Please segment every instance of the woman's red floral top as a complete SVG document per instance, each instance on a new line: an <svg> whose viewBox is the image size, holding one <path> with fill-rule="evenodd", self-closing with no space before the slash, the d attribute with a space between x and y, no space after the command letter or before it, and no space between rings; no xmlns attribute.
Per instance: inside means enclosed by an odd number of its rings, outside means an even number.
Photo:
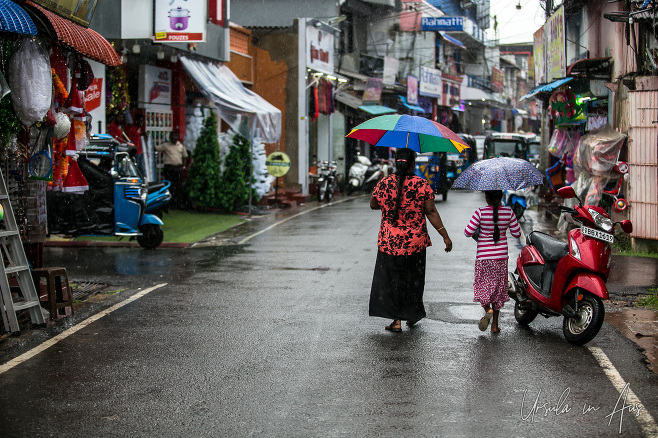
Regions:
<svg viewBox="0 0 658 438"><path fill-rule="evenodd" d="M376 186L373 193L382 210L382 217L378 239L378 247L380 251L392 255L412 255L432 245L427 229L426 219L424 211L424 202L435 197L434 193L426 180L416 176L409 176L405 178L402 198L400 205L398 219L393 221L392 217L397 196L398 176L392 175L381 180Z"/></svg>

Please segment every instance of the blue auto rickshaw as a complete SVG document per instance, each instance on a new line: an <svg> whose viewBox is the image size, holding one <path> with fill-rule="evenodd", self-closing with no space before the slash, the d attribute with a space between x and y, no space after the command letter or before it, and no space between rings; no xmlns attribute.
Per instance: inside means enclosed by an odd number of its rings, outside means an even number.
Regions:
<svg viewBox="0 0 658 438"><path fill-rule="evenodd" d="M459 153L447 153L447 178L451 187L454 182L461 174L464 171L472 164L477 161L478 151L476 139L472 135L460 133L461 134L456 134L470 147Z"/></svg>
<svg viewBox="0 0 658 438"><path fill-rule="evenodd" d="M416 159L415 175L426 179L430 185L435 194L442 196L442 202L447 201L449 188L451 184L448 178L448 163L446 152L436 153L419 154Z"/></svg>
<svg viewBox="0 0 658 438"><path fill-rule="evenodd" d="M142 247L153 250L163 242L162 220L154 215L145 213L149 189L141 175L133 158L134 146L120 143L109 135L93 136L88 146L79 156L77 160L79 167L89 186L88 190L81 194L66 193L57 191L49 191L46 198L47 204L48 229L50 234L65 234L73 236L88 235L129 236L131 240L135 238ZM157 190L158 194L162 187Z"/></svg>

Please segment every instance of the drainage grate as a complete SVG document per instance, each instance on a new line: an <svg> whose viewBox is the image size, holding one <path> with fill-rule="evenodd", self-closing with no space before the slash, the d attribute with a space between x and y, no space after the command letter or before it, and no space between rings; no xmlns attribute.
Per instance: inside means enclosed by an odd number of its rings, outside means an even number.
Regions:
<svg viewBox="0 0 658 438"><path fill-rule="evenodd" d="M106 284L97 283L93 282L86 282L82 281L70 280L73 298L74 300L83 301L93 296L99 292L107 286Z"/></svg>

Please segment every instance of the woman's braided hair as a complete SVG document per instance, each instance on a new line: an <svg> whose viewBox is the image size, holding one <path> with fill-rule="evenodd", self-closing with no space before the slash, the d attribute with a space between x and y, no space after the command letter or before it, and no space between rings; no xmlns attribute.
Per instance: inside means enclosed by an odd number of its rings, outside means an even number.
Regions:
<svg viewBox="0 0 658 438"><path fill-rule="evenodd" d="M488 204L493 207L494 232L493 237L496 243L500 238L500 231L498 225L498 209L500 205L503 198L503 192L500 190L490 190L485 192L485 198Z"/></svg>
<svg viewBox="0 0 658 438"><path fill-rule="evenodd" d="M410 149L406 148L396 150L396 173L398 176L398 188L395 206L392 212L392 220L395 221L398 219L404 185L404 181L406 177L415 166L415 161L416 153Z"/></svg>

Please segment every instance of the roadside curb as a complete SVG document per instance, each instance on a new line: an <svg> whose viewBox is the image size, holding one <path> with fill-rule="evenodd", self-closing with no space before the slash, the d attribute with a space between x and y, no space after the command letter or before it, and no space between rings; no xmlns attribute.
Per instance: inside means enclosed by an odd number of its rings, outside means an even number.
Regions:
<svg viewBox="0 0 658 438"><path fill-rule="evenodd" d="M50 247L121 247L142 248L137 242L122 242L100 241L46 241L43 246ZM164 242L157 247L160 248L185 248L189 247L193 244L191 243Z"/></svg>

